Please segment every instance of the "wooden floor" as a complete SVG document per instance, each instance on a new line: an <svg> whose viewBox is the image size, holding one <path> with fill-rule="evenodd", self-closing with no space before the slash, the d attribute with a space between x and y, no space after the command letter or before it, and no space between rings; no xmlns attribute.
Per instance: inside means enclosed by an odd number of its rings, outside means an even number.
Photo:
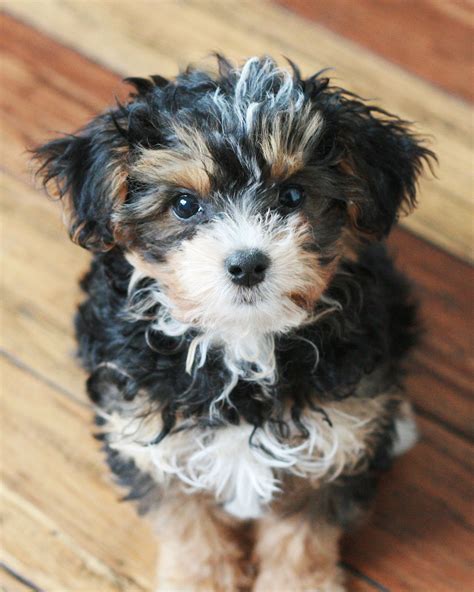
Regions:
<svg viewBox="0 0 474 592"><path fill-rule="evenodd" d="M423 306L426 334L406 385L417 407L422 434L421 443L400 461L383 482L371 522L343 543L343 561L353 591L466 592L474 588L473 490L472 317L473 280L472 261L472 119L469 68L472 63L472 16L468 18L470 0L362 1L332 0L330 9L321 10L324 3L287 0L276 3L224 0L110 2L86 0L4 0L0 40L2 52L0 106L2 113L2 244L3 248L1 458L2 477L0 590L9 591L81 592L150 591L153 579L155 543L146 523L136 517L132 506L118 502L120 492L110 484L96 443L90 436L91 412L84 397L83 375L74 362L71 318L78 300L77 279L88 265L88 255L68 242L60 222L60 210L35 190L26 150L58 131L72 131L123 92L118 81L126 74L173 73L178 66L218 48L235 58L265 52L293 57L309 72L327 64L334 66L340 81L367 96L379 96L384 105L418 122L421 130L434 136L434 147L441 157L438 178L422 182L420 212L395 232L390 242L401 267L414 279ZM406 26L424 42L407 41L410 50L403 52L394 40ZM373 30L385 31L392 42L382 45ZM418 6L418 14L406 13L407 4ZM380 5L390 6L390 18L385 19Z"/></svg>

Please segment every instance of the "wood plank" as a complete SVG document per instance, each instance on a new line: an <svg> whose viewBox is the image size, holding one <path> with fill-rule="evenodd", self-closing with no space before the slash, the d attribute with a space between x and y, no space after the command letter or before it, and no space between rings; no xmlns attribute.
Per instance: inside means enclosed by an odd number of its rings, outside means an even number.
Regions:
<svg viewBox="0 0 474 592"><path fill-rule="evenodd" d="M399 268L413 281L416 295L421 305L421 319L423 330L421 347L417 349L406 380L407 390L421 412L426 412L469 438L474 435L473 394L472 388L474 340L474 308L472 304L472 293L474 285L474 271L472 267L409 233L399 228L390 236L389 245L396 258Z"/></svg>
<svg viewBox="0 0 474 592"><path fill-rule="evenodd" d="M154 564L155 544L147 523L137 517L131 504L119 504L117 491L103 478L104 470L97 444L90 435L90 411L47 386L2 358L1 365L3 394L2 405L2 453L7 461L2 468L2 552L5 563L46 590L86 590L143 592L150 589Z"/></svg>
<svg viewBox="0 0 474 592"><path fill-rule="evenodd" d="M5 0L4 5L10 13L21 17L121 74L145 75L158 71L165 75L175 74L178 66L200 59L214 49L220 50L239 60L251 54L290 55L308 74L328 65L335 67L336 81L367 97L376 97L384 107L410 120L416 121L420 130L433 136L433 146L440 159L438 179L424 179L421 184L419 210L404 221L404 225L423 237L461 257L472 259L472 146L471 142L472 114L469 106L358 46L280 7L261 0L227 0L223 3L212 0L190 0L186 2L161 2L151 12L149 3L117 0L112 4L107 2L85 3L77 0L51 0L38 11L33 0ZM5 34L14 26L11 20L4 20ZM29 37L27 45L34 43Z"/></svg>
<svg viewBox="0 0 474 592"><path fill-rule="evenodd" d="M8 566L0 564L0 592L39 592L39 589L32 583L25 579L23 579L21 575L15 574L9 570Z"/></svg>
<svg viewBox="0 0 474 592"><path fill-rule="evenodd" d="M376 0L332 0L328 2L315 2L311 0L274 0L278 3L358 43L430 82L469 101L474 100L474 82L472 74L473 56L474 16L472 1L464 0Z"/></svg>
<svg viewBox="0 0 474 592"><path fill-rule="evenodd" d="M68 242L61 224L58 203L56 208L31 188L3 174L1 180L2 199L1 204L3 234L2 241L4 255L2 268L4 285L2 329L0 339L1 346L79 399L83 398L84 375L74 360L75 343L72 333L72 319L80 297L76 279L88 268L89 255Z"/></svg>
<svg viewBox="0 0 474 592"><path fill-rule="evenodd" d="M384 481L377 497L374 513L369 523L347 540L344 549L344 556L355 565L362 565L365 573L375 578L386 588L398 592L428 591L433 592L467 592L472 589L474 557L472 544L473 522L473 448L461 439L448 433L443 429L426 420L421 420L422 440L415 448L397 462Z"/></svg>

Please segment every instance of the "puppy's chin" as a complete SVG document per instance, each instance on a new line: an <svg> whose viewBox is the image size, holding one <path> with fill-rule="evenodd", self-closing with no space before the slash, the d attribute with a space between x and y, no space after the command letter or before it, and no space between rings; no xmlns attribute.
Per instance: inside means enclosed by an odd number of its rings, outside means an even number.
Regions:
<svg viewBox="0 0 474 592"><path fill-rule="evenodd" d="M198 320L206 330L216 333L221 332L225 334L233 333L235 339L246 338L253 334L260 334L258 335L284 333L304 323L309 317L308 311L294 302L286 294L280 294L274 297L269 297L256 290L240 291L232 302L226 307L222 307L220 311L200 309Z"/></svg>
<svg viewBox="0 0 474 592"><path fill-rule="evenodd" d="M264 296L259 292L258 288L241 288L236 291L234 299L234 305L237 306L244 305L253 306L257 306L264 301Z"/></svg>

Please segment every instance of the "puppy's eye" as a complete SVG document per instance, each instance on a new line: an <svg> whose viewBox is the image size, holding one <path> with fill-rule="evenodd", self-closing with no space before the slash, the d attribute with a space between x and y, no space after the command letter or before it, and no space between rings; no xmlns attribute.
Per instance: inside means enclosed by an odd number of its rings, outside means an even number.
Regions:
<svg viewBox="0 0 474 592"><path fill-rule="evenodd" d="M197 198L191 194L183 193L174 198L172 209L178 218L184 219L188 219L192 217L202 210L202 209Z"/></svg>
<svg viewBox="0 0 474 592"><path fill-rule="evenodd" d="M302 188L298 186L287 186L280 190L279 198L280 204L284 207L288 209L295 209L303 203L305 196Z"/></svg>

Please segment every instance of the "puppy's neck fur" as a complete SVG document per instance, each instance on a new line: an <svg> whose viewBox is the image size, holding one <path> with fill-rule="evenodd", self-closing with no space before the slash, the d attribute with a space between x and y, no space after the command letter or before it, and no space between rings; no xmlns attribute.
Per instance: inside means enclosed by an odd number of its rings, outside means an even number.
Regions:
<svg viewBox="0 0 474 592"><path fill-rule="evenodd" d="M264 330L256 324L251 327L247 327L236 319L227 325L213 328L198 328L188 323L180 321L174 317L172 304L156 280L144 287L139 286L148 277L142 271L135 270L131 278L129 288L129 311L133 319L148 319L150 323L149 331L158 331L167 336L185 339L190 337L186 362L186 370L191 376L205 365L210 347L217 347L221 349L225 366L229 373L229 379L226 386L219 396L211 403L210 416L218 416L219 405L224 402L231 404L229 397L239 379L257 382L262 388L262 394L265 395L266 389L277 381L277 373L275 351L275 334Z"/></svg>

